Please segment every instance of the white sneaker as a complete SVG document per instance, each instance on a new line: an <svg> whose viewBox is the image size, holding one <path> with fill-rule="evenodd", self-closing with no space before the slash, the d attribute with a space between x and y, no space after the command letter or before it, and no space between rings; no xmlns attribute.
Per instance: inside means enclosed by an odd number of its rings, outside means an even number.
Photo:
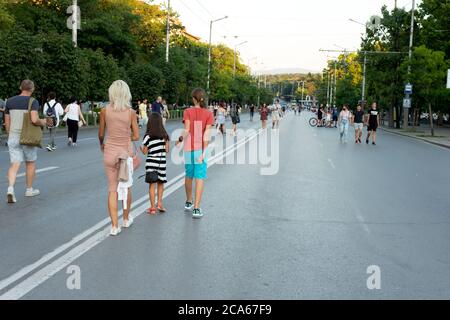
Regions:
<svg viewBox="0 0 450 320"><path fill-rule="evenodd" d="M49 145L45 148L50 152L54 151L53 150L51 146Z"/></svg>
<svg viewBox="0 0 450 320"><path fill-rule="evenodd" d="M121 228L112 227L110 233L111 236L118 236L116 235L120 234L121 230Z"/></svg>
<svg viewBox="0 0 450 320"><path fill-rule="evenodd" d="M25 194L26 197L34 197L40 195L40 191L37 189L28 189Z"/></svg>
<svg viewBox="0 0 450 320"><path fill-rule="evenodd" d="M7 202L10 203L15 203L17 202L14 191L13 189L8 188L7 197Z"/></svg>
<svg viewBox="0 0 450 320"><path fill-rule="evenodd" d="M134 218L131 216L130 215L128 220L123 220L123 224L122 227L125 228L130 228L132 225L134 221Z"/></svg>

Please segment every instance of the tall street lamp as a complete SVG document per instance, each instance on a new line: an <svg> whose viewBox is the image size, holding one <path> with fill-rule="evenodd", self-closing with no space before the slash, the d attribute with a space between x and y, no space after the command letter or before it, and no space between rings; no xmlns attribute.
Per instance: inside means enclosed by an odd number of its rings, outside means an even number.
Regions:
<svg viewBox="0 0 450 320"><path fill-rule="evenodd" d="M171 11L170 4L170 0L168 0L167 3L167 13L166 32L166 63L170 62L169 61L169 57L170 39L170 9Z"/></svg>
<svg viewBox="0 0 450 320"><path fill-rule="evenodd" d="M209 47L208 62L208 66L207 85L207 89L208 95L210 92L210 83L211 65L211 49L212 33L212 29L213 23L229 18L226 15L225 17L218 19L210 21L210 25L209 42Z"/></svg>
<svg viewBox="0 0 450 320"><path fill-rule="evenodd" d="M302 81L298 81L298 84L302 83L302 90L301 105L303 108L304 100L304 90L305 82L304 80Z"/></svg>
<svg viewBox="0 0 450 320"><path fill-rule="evenodd" d="M405 101L403 105L403 127L406 128L409 126L409 110L411 106L411 101L410 94L412 94L412 86L409 82L405 88ZM412 1L411 20L410 32L409 53L408 74L408 78L410 77L411 71L411 63L413 43L414 29L414 20L415 4L415 0Z"/></svg>
<svg viewBox="0 0 450 320"><path fill-rule="evenodd" d="M233 71L233 75L235 78L236 70L236 63L237 47L238 47L247 43L249 42L247 41L245 41L240 43L236 45L235 44L234 53L234 58Z"/></svg>
<svg viewBox="0 0 450 320"><path fill-rule="evenodd" d="M361 102L362 108L364 108L365 102L365 98L366 80L366 74L367 56L367 51L363 51L364 55L363 70L362 89L361 98ZM353 19L349 19L349 21L362 25L365 27L367 26L365 24L360 22Z"/></svg>

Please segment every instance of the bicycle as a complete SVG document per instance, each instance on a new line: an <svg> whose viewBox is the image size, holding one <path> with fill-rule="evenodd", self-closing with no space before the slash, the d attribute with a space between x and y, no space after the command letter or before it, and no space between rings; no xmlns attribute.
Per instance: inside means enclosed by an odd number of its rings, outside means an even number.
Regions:
<svg viewBox="0 0 450 320"><path fill-rule="evenodd" d="M318 126L319 122L318 118L314 117L311 117L309 120L309 122L310 126L314 127Z"/></svg>

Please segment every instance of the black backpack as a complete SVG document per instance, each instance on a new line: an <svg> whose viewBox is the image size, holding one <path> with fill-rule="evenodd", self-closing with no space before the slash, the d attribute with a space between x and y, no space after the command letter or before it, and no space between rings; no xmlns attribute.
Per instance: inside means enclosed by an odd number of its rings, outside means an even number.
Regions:
<svg viewBox="0 0 450 320"><path fill-rule="evenodd" d="M46 112L46 116L52 118L56 118L56 112L55 108L57 104L57 102L54 103L53 106L50 106L49 102L46 103L48 107Z"/></svg>

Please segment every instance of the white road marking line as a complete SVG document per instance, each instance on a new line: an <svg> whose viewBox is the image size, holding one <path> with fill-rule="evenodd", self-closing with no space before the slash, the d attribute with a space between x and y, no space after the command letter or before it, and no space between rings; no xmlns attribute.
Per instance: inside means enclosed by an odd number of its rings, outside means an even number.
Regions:
<svg viewBox="0 0 450 320"><path fill-rule="evenodd" d="M110 217L104 219L92 227L81 233L68 242L55 249L55 250L45 255L35 262L23 268L14 274L0 281L0 290L2 290L6 287L15 282L35 269L52 259L77 243L90 235L99 229L104 227L110 223ZM179 180L184 177L184 173L172 179L166 184L166 188L167 188L174 184ZM146 195L133 202L131 206L134 207L147 200L149 195ZM122 209L119 213L119 219L124 214Z"/></svg>
<svg viewBox="0 0 450 320"><path fill-rule="evenodd" d="M356 215L357 218L361 223L365 232L369 234L371 233L369 228L362 216L359 214Z"/></svg>
<svg viewBox="0 0 450 320"><path fill-rule="evenodd" d="M110 223L110 218L105 218L97 224L78 235L68 242L55 249L55 250L41 257L38 261L23 268L14 274L4 280L0 281L0 290L2 290L6 287L15 282L35 269L52 259L88 236L94 232ZM185 172L177 176L169 181L165 186L166 189L179 180L184 178ZM220 156L230 150L232 148L237 146L233 144L233 145L227 148L217 155L211 158L209 163L212 164L215 158ZM134 207L147 200L149 195L146 195L133 202L131 206ZM123 214L123 209L119 213L119 219Z"/></svg>
<svg viewBox="0 0 450 320"><path fill-rule="evenodd" d="M19 299L63 269L75 260L105 240L109 237L110 226L107 226L87 239L77 246L76 246L65 254L32 275L0 296L0 300L17 300ZM166 190L163 198L167 197L184 185L184 181L182 179ZM137 218L144 213L149 204L144 203L130 213L135 218ZM127 232L127 230L122 230L122 232ZM118 222L121 224L122 221Z"/></svg>
<svg viewBox="0 0 450 320"><path fill-rule="evenodd" d="M337 169L336 168L332 160L333 159L328 158L328 161L330 165L333 169Z"/></svg>
<svg viewBox="0 0 450 320"><path fill-rule="evenodd" d="M45 172L57 169L60 167L55 167L51 166L53 167L45 167L47 168L38 169L36 170L36 174ZM25 173L19 173L21 174L17 174L17 178L22 177L23 177L27 174Z"/></svg>
<svg viewBox="0 0 450 320"><path fill-rule="evenodd" d="M55 250L45 255L38 260L34 263L27 266L23 268L11 276L0 281L0 290L2 290L6 287L15 282L29 273L52 259L77 243L90 235L99 229L104 227L110 223L110 218L105 218L97 224L78 235L68 242L55 249ZM231 149L238 145L233 144L210 159L209 164L211 165L217 157L219 157L224 154ZM166 189L179 180L184 178L185 174L186 173L182 173L177 176L169 181L165 186ZM147 200L149 195L146 195L133 202L131 206L134 207ZM119 219L123 214L122 209L119 213ZM242 143L243 138L239 143Z"/></svg>
<svg viewBox="0 0 450 320"><path fill-rule="evenodd" d="M34 263L21 269L16 273L5 279L0 282L0 290L19 280L26 275L52 259L64 251L93 233L99 229L103 229L72 249L67 253L46 266L21 282L0 296L0 300L4 300L19 299L32 290L47 280L83 254L88 251L107 238L110 226L103 228L110 223L110 218L106 218L94 226L74 238L69 242L59 247L50 253L45 255L40 259ZM258 136L262 132L261 128L255 135L241 139L240 141L224 150L219 154L213 157L208 166L211 166ZM184 178L185 174L183 173L170 181L166 186L171 186L165 190L164 199L184 185ZM145 203L131 212L133 217L139 217L148 205ZM133 203L132 206L135 206L149 198L147 194ZM119 219L123 214L122 210L119 215Z"/></svg>

